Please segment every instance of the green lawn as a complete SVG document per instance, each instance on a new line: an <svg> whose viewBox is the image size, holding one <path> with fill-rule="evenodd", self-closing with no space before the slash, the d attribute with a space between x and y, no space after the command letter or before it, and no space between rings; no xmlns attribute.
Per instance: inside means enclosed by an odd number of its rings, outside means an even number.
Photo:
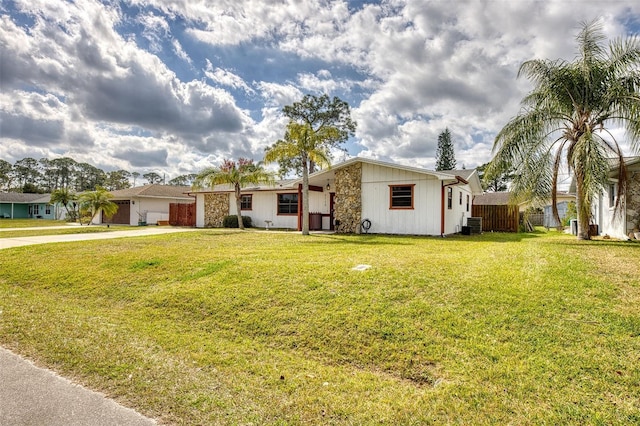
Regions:
<svg viewBox="0 0 640 426"><path fill-rule="evenodd" d="M168 424L449 424L640 424L640 244L609 241L581 242L556 232L531 234L486 234L482 236L441 238L315 235L306 238L296 234L205 230L198 232L151 237L24 247L0 251L0 343ZM372 265L367 271L352 271L359 264Z"/></svg>
<svg viewBox="0 0 640 426"><path fill-rule="evenodd" d="M0 219L0 229L5 228L14 228L37 227L63 226L67 224L67 222L59 220L38 219Z"/></svg>

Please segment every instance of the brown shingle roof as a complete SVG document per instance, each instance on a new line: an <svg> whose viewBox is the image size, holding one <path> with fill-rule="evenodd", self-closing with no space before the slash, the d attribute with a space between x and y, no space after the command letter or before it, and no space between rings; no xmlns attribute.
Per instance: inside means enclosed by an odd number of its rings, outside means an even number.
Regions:
<svg viewBox="0 0 640 426"><path fill-rule="evenodd" d="M0 202L7 203L50 203L50 194L43 194L23 193L19 193L10 192L6 193L0 193Z"/></svg>
<svg viewBox="0 0 640 426"><path fill-rule="evenodd" d="M188 196L187 192L191 191L191 187L187 186L159 185L161 184L149 184L143 186L111 191L109 192L117 199L124 199L134 197L166 198L181 198L188 199L193 197Z"/></svg>
<svg viewBox="0 0 640 426"><path fill-rule="evenodd" d="M488 192L480 195L476 195L473 200L473 205L506 205L510 204L510 198L512 194L509 192Z"/></svg>

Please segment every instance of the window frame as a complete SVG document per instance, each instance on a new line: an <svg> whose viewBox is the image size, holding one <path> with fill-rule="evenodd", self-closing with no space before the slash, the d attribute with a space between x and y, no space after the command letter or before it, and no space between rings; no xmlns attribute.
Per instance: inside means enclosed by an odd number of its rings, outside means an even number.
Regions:
<svg viewBox="0 0 640 426"><path fill-rule="evenodd" d="M389 189L389 210L414 210L415 190L415 184L392 184L388 185ZM404 191L408 188L410 191L410 195L406 195L402 196L396 195L395 200L402 198L410 197L410 205L398 206L394 204L394 188L405 188ZM400 189L395 189L398 191Z"/></svg>
<svg viewBox="0 0 640 426"><path fill-rule="evenodd" d="M251 211L252 209L252 195L254 194L242 194L241 197L241 210L244 211ZM245 198L248 199L248 207L243 207L245 204Z"/></svg>
<svg viewBox="0 0 640 426"><path fill-rule="evenodd" d="M447 209L450 210L452 209L453 203L453 189L450 185L448 188L447 186Z"/></svg>
<svg viewBox="0 0 640 426"><path fill-rule="evenodd" d="M470 196L468 193L466 196L466 212L469 212L470 210Z"/></svg>
<svg viewBox="0 0 640 426"><path fill-rule="evenodd" d="M618 185L614 182L610 182L608 190L609 194L609 208L614 208L615 206L617 195L617 189L616 185Z"/></svg>
<svg viewBox="0 0 640 426"><path fill-rule="evenodd" d="M277 202L277 216L297 216L299 211L299 204L298 193L293 193L289 192L287 193L278 193L276 198ZM291 212L285 213L281 212L281 206L286 204L281 203L281 196L295 196L295 212ZM286 205L290 207L294 203L287 203Z"/></svg>

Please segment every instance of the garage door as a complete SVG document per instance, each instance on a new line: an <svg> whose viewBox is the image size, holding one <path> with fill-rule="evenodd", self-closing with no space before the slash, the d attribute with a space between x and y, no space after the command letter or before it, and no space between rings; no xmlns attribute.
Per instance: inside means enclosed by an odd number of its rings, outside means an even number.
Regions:
<svg viewBox="0 0 640 426"><path fill-rule="evenodd" d="M118 209L116 213L111 218L107 218L103 216L103 223L118 224L130 224L130 200L112 200L112 202L118 205Z"/></svg>

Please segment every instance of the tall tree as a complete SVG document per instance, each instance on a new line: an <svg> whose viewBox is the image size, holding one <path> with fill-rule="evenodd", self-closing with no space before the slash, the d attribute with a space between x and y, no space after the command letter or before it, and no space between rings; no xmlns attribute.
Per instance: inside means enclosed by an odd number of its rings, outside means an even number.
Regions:
<svg viewBox="0 0 640 426"><path fill-rule="evenodd" d="M74 172L76 190L78 192L91 190L92 191L104 185L106 178L106 173L102 170L88 163L77 163L75 173Z"/></svg>
<svg viewBox="0 0 640 426"><path fill-rule="evenodd" d="M309 235L309 168L311 163L321 166L330 166L330 156L328 151L329 147L323 143L323 141L332 139L338 131L335 127L324 127L315 132L311 128L308 123L302 124L291 121L287 127L284 139L278 141L266 150L265 157L265 163L278 162L284 162L293 160L300 163L302 167L303 189L303 194L302 231L303 235Z"/></svg>
<svg viewBox="0 0 640 426"><path fill-rule="evenodd" d="M264 183L273 184L274 180L272 174L264 169L260 163L256 164L252 160L241 158L237 162L225 159L219 167L208 168L199 173L196 177L193 184L194 189L201 189L205 187L213 188L215 185L226 184L231 185L234 189L239 228L244 229L241 212L241 189L250 184L257 184Z"/></svg>
<svg viewBox="0 0 640 426"><path fill-rule="evenodd" d="M13 168L13 172L16 181L21 188L28 184L32 187L36 188L41 175L38 161L31 157L27 157L15 162Z"/></svg>
<svg viewBox="0 0 640 426"><path fill-rule="evenodd" d="M283 113L289 120L284 139L277 141L272 147L268 148L265 157L266 162L277 161L280 167L280 176L283 177L293 170L303 175L303 234L307 236L309 232L308 203L308 173L317 165L330 164L331 154L331 149L342 149L342 145L355 133L357 123L352 120L349 104L336 97L331 98L326 94L317 96L306 94L301 101L283 107ZM308 148L307 154L301 154Z"/></svg>
<svg viewBox="0 0 640 426"><path fill-rule="evenodd" d="M106 189L110 191L124 189L129 188L131 185L129 179L131 175L128 171L120 169L120 170L111 171L106 173L106 177L105 184Z"/></svg>
<svg viewBox="0 0 640 426"><path fill-rule="evenodd" d="M90 212L91 218L89 222L89 226L93 222L94 218L102 211L105 216L109 217L113 216L118 210L118 205L112 202L113 195L105 189L101 187L97 187L95 191L84 192L78 197L81 209Z"/></svg>
<svg viewBox="0 0 640 426"><path fill-rule="evenodd" d="M450 132L448 128L438 136L438 143L436 153L436 164L435 171L448 170L453 170L456 166L455 154Z"/></svg>
<svg viewBox="0 0 640 426"><path fill-rule="evenodd" d="M8 191L11 189L11 185L13 180L12 173L13 166L8 161L0 159L0 190Z"/></svg>
<svg viewBox="0 0 640 426"><path fill-rule="evenodd" d="M486 163L476 168L478 175L480 179L483 190L490 192L500 192L508 190L508 185L513 178L513 174L509 171L501 172L494 172L494 174L490 174L486 172L487 169L490 163Z"/></svg>
<svg viewBox="0 0 640 426"><path fill-rule="evenodd" d="M640 147L640 39L636 36L610 42L607 50L603 44L606 39L599 22L584 23L577 37L578 55L572 62L561 60L530 60L521 65L518 75L528 77L534 84L534 89L522 100L523 110L496 135L494 147L495 154L488 171L503 171L511 167L515 174L512 190L533 199L552 198L554 216L559 221L556 203L558 176L561 165L565 162L575 178L577 203L578 239L589 239L589 225L593 197L602 190L608 179L608 174L612 159L616 160L620 179L618 183L618 201L626 188L626 174L622 149L609 130L610 126L621 126L625 128L628 142L636 153ZM623 206L618 202L615 207L620 213Z"/></svg>
<svg viewBox="0 0 640 426"><path fill-rule="evenodd" d="M137 178L140 176L140 173L135 171L131 173L131 177L133 178L133 185L135 188Z"/></svg>
<svg viewBox="0 0 640 426"><path fill-rule="evenodd" d="M184 175L181 175L169 180L168 184L170 185L177 186L189 186L194 180L197 176L197 174L188 174Z"/></svg>
<svg viewBox="0 0 640 426"><path fill-rule="evenodd" d="M162 183L163 179L158 173L154 172L148 172L150 173L143 174L142 177L146 179L149 185L150 184L158 184Z"/></svg>

